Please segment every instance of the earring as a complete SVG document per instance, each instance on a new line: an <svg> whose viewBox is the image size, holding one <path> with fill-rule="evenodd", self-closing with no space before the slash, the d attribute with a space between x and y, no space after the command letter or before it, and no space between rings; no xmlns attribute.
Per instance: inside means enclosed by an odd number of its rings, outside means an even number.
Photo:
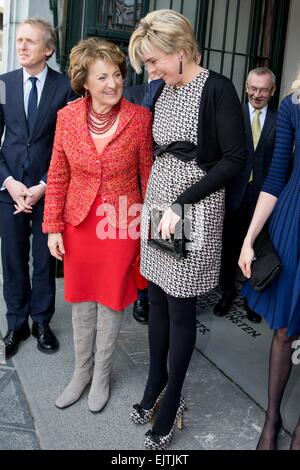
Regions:
<svg viewBox="0 0 300 470"><path fill-rule="evenodd" d="M179 62L180 60L179 67L179 74L182 75L183 71L182 57L179 57Z"/></svg>

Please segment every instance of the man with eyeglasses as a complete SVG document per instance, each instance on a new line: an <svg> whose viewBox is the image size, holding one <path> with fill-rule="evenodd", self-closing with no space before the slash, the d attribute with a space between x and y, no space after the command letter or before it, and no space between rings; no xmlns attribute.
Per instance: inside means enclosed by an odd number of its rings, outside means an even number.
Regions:
<svg viewBox="0 0 300 470"><path fill-rule="evenodd" d="M246 131L247 149L247 165L244 171L233 180L226 190L226 210L223 235L223 250L220 283L222 294L221 298L214 308L215 315L221 317L227 314L237 294L236 285L236 278L239 254L253 214L260 191L268 172L274 149L277 112L270 105L270 101L276 90L276 78L272 71L264 66L253 70L249 73L246 86L248 101L243 107ZM261 317L251 310L245 300L245 307L248 320L257 323L261 322Z"/></svg>

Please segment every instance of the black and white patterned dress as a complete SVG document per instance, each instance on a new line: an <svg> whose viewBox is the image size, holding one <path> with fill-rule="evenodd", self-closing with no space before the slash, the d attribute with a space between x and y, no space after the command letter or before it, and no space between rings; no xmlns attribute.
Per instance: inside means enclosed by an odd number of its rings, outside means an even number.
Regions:
<svg viewBox="0 0 300 470"><path fill-rule="evenodd" d="M143 210L141 234L141 272L146 278L159 286L169 295L183 298L195 296L207 292L218 284L221 259L225 190L221 190L193 205L187 215L191 223L191 237L192 243L186 259L177 260L169 255L149 246L147 242L149 232L150 214L154 208L165 210L177 199L178 195L197 182L205 175L194 160L188 163L182 162L169 153L165 153L156 158L149 181ZM191 83L176 89L166 85L155 105L155 115L153 129L154 140L159 145L165 145L175 141L188 141L197 145L198 116L202 91L209 74L209 70L204 70Z"/></svg>

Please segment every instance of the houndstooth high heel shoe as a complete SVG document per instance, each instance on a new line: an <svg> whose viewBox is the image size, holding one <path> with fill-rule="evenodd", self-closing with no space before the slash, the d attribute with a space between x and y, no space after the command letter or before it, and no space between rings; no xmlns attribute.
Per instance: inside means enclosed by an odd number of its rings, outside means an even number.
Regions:
<svg viewBox="0 0 300 470"><path fill-rule="evenodd" d="M159 395L154 404L153 407L148 410L143 408L139 403L134 405L130 413L130 417L132 421L136 424L145 424L151 421L153 418L159 407L161 401L165 393L166 389L166 386Z"/></svg>
<svg viewBox="0 0 300 470"><path fill-rule="evenodd" d="M181 394L180 403L176 415L173 426L168 434L162 436L157 434L150 430L146 433L145 438L144 445L146 450L165 450L170 444L172 440L175 428L176 425L179 430L183 429L184 422L183 420L184 416L184 412L187 408L185 398Z"/></svg>

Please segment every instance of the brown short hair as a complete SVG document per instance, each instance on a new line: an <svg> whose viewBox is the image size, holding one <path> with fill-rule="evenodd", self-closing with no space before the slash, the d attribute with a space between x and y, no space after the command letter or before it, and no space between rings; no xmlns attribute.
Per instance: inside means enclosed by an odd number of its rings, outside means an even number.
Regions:
<svg viewBox="0 0 300 470"><path fill-rule="evenodd" d="M53 55L56 49L56 45L57 37L55 30L55 29L50 23L45 21L45 20L38 18L28 18L19 25L20 26L28 24L29 25L33 27L41 29L44 33L44 39L45 47L49 49L52 49L52 54L48 56L47 55L47 60L51 58Z"/></svg>
<svg viewBox="0 0 300 470"><path fill-rule="evenodd" d="M181 14L173 10L165 9L149 12L145 17L141 19L130 39L128 51L131 63L136 72L140 73L142 70L141 66L144 54L150 52L153 46L168 54L178 52L181 48L185 51L188 61L198 61L199 49L194 34L192 26L188 19Z"/></svg>
<svg viewBox="0 0 300 470"><path fill-rule="evenodd" d="M117 45L108 41L96 38L87 38L89 39L81 40L71 51L70 57L69 76L71 81L71 85L74 91L79 94L84 94L85 90L84 85L87 79L88 71L89 66L99 59L111 63L118 65L123 78L125 78L127 69L125 55Z"/></svg>

